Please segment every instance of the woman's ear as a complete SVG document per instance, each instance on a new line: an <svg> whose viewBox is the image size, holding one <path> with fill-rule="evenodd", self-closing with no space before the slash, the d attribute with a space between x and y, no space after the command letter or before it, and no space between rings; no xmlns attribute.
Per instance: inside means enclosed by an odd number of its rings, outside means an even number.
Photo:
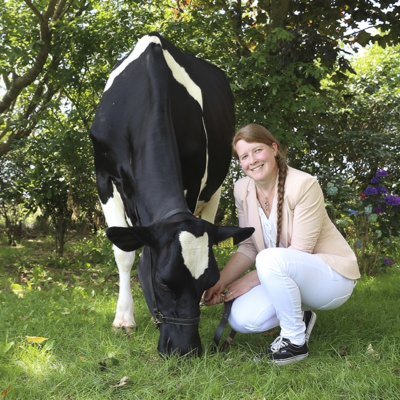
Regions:
<svg viewBox="0 0 400 400"><path fill-rule="evenodd" d="M274 156L277 156L279 152L279 145L275 142L273 142L272 145L272 147L274 151Z"/></svg>

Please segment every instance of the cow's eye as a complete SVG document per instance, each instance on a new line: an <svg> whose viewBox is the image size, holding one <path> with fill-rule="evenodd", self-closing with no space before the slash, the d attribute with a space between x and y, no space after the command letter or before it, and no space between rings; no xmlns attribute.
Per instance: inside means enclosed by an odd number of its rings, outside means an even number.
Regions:
<svg viewBox="0 0 400 400"><path fill-rule="evenodd" d="M165 291L169 291L170 290L167 284L163 282L159 282L159 285L161 289Z"/></svg>

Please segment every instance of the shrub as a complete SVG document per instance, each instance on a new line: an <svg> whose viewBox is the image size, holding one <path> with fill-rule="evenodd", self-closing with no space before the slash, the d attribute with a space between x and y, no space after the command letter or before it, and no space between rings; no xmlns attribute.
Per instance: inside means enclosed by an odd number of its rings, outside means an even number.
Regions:
<svg viewBox="0 0 400 400"><path fill-rule="evenodd" d="M340 223L347 235L349 240L353 245L354 250L357 256L362 273L369 275L374 275L383 270L395 264L393 257L396 251L398 245L400 229L400 196L392 193L391 192L395 186L387 184L390 174L386 169L379 169L366 188L362 191L358 200L354 203L354 207L348 210L348 214L342 216Z"/></svg>

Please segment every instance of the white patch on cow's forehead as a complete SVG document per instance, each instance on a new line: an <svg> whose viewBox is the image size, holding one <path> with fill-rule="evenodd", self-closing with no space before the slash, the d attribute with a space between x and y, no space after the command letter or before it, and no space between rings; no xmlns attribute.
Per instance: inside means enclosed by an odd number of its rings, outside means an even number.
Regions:
<svg viewBox="0 0 400 400"><path fill-rule="evenodd" d="M137 43L135 47L128 57L126 57L122 63L118 67L112 71L108 80L105 87L104 92L110 88L113 83L114 79L124 71L130 63L137 59L146 49L150 43L162 44L161 43L158 37L146 35L141 38Z"/></svg>
<svg viewBox="0 0 400 400"><path fill-rule="evenodd" d="M197 279L202 275L207 268L209 263L208 251L209 249L209 239L206 231L201 237L196 237L188 231L184 231L180 233L179 238L182 250L182 255L184 263L194 278Z"/></svg>

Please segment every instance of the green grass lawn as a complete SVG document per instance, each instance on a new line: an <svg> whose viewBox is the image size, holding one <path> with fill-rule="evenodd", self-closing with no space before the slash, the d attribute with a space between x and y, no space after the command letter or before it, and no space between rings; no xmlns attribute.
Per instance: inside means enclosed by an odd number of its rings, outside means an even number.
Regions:
<svg viewBox="0 0 400 400"><path fill-rule="evenodd" d="M70 249L65 260L61 262L50 256L48 243L35 241L16 248L0 246L0 399L97 399L320 399L400 399L400 270L396 267L380 277L362 279L350 301L338 310L317 313L318 317L310 342L310 357L305 361L284 367L277 367L264 362L253 362L254 356L273 340L276 332L256 335L238 335L233 346L228 353L214 355L208 351L222 311L221 306L202 309L201 334L205 351L204 357L195 359L160 358L156 350L158 333L152 322L139 287L134 284L138 329L130 338L111 329L117 294L117 276L109 250L103 258L103 247L90 244L90 251L82 244ZM40 343L30 337L40 337L48 339ZM220 258L226 257L226 250L222 248Z"/></svg>

